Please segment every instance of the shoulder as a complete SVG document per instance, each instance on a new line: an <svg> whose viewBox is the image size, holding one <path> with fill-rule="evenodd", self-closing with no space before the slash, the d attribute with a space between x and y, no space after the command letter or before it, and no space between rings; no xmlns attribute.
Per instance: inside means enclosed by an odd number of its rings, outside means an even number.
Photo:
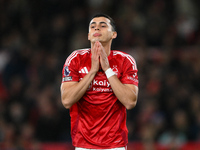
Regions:
<svg viewBox="0 0 200 150"><path fill-rule="evenodd" d="M84 49L79 49L72 52L70 56L73 55L83 55L89 53L90 53L90 49L88 48Z"/></svg>
<svg viewBox="0 0 200 150"><path fill-rule="evenodd" d="M82 55L88 53L90 53L90 48L86 48L84 49L79 49L74 51L74 52L79 54Z"/></svg>
<svg viewBox="0 0 200 150"><path fill-rule="evenodd" d="M81 56L83 56L89 54L91 53L89 52L91 52L89 48L84 48L86 49L82 49L74 50L69 56L66 60L65 64L68 64L69 65L73 59L78 58Z"/></svg>
<svg viewBox="0 0 200 150"><path fill-rule="evenodd" d="M113 50L113 56L117 56L116 55L120 57L124 58L124 60L127 60L131 62L131 63L135 63L135 59L129 54L128 53L117 50Z"/></svg>
<svg viewBox="0 0 200 150"><path fill-rule="evenodd" d="M113 55L122 55L120 56L125 57L125 55L129 55L127 53L117 50L111 50L113 51Z"/></svg>

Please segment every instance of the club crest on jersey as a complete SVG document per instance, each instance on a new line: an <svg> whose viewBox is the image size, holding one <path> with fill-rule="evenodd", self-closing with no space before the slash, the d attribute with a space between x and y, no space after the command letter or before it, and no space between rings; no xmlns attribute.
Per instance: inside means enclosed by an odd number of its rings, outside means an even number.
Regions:
<svg viewBox="0 0 200 150"><path fill-rule="evenodd" d="M113 65L112 71L113 70L114 71L117 76L118 74L118 70L117 65Z"/></svg>
<svg viewBox="0 0 200 150"><path fill-rule="evenodd" d="M66 67L65 65L64 71L64 75L67 76L71 73L70 72L67 65Z"/></svg>

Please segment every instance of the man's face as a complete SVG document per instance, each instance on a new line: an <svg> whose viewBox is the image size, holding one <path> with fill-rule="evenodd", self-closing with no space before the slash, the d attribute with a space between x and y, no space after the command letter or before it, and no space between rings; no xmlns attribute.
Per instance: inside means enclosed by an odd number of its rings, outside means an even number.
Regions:
<svg viewBox="0 0 200 150"><path fill-rule="evenodd" d="M89 26L88 40L90 40L92 44L93 43L96 41L100 41L100 42L104 43L108 42L113 39L116 38L116 32L112 30L112 27L110 23L110 20L104 17L96 17L98 18L93 18L90 23Z"/></svg>

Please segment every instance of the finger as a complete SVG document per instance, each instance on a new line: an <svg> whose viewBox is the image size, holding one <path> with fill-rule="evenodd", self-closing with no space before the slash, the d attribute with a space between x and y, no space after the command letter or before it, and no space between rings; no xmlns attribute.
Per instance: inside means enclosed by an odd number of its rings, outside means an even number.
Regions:
<svg viewBox="0 0 200 150"><path fill-rule="evenodd" d="M96 59L99 59L101 51L100 53L100 44L99 46L98 42L96 42L96 46L94 51L96 51L94 53L96 54L94 54Z"/></svg>
<svg viewBox="0 0 200 150"><path fill-rule="evenodd" d="M100 42L98 40L99 51L100 53L98 54L102 55L105 51L104 48Z"/></svg>
<svg viewBox="0 0 200 150"><path fill-rule="evenodd" d="M95 53L96 55L98 53L99 45L97 41L94 43L94 49L93 50Z"/></svg>
<svg viewBox="0 0 200 150"><path fill-rule="evenodd" d="M92 52L93 58L97 59L97 55L99 54L97 54L98 50L97 52L98 46L96 42L95 43L93 47Z"/></svg>
<svg viewBox="0 0 200 150"><path fill-rule="evenodd" d="M91 49L91 52L94 53L97 45L96 44L95 42L94 45Z"/></svg>

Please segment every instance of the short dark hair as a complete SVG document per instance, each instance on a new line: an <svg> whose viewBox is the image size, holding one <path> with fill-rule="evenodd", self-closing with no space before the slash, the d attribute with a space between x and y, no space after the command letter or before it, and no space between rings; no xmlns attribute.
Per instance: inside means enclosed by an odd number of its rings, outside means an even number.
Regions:
<svg viewBox="0 0 200 150"><path fill-rule="evenodd" d="M110 20L110 24L111 24L113 32L114 31L116 31L116 27L115 22L111 17L103 13L97 13L99 14L95 14L91 19L92 21L93 18L104 17Z"/></svg>

